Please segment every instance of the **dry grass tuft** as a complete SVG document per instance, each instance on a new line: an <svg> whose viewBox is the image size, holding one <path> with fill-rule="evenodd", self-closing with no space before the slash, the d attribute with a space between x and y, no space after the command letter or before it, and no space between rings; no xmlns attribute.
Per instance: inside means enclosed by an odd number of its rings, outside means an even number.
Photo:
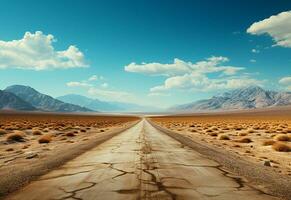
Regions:
<svg viewBox="0 0 291 200"><path fill-rule="evenodd" d="M76 135L72 132L68 132L67 134L66 132L66 136L73 137Z"/></svg>
<svg viewBox="0 0 291 200"><path fill-rule="evenodd" d="M24 142L24 136L25 134L21 131L16 131L7 135L6 140L12 142L10 141L20 142Z"/></svg>
<svg viewBox="0 0 291 200"><path fill-rule="evenodd" d="M52 140L52 136L49 134L45 134L47 135L44 135L40 138L38 140L39 143L50 143Z"/></svg>
<svg viewBox="0 0 291 200"><path fill-rule="evenodd" d="M39 130L35 130L31 133L34 135L42 135L42 132Z"/></svg>
<svg viewBox="0 0 291 200"><path fill-rule="evenodd" d="M246 137L244 138L242 138L238 140L236 140L236 142L243 143L251 143L252 141L250 138Z"/></svg>
<svg viewBox="0 0 291 200"><path fill-rule="evenodd" d="M0 129L0 135L6 135L7 133L7 131L3 129Z"/></svg>
<svg viewBox="0 0 291 200"><path fill-rule="evenodd" d="M290 137L289 139L288 135L284 134L279 134L274 137L276 139L274 140L281 141L289 141Z"/></svg>
<svg viewBox="0 0 291 200"><path fill-rule="evenodd" d="M218 138L220 140L230 140L229 136L227 135L221 134L223 135L219 135Z"/></svg>
<svg viewBox="0 0 291 200"><path fill-rule="evenodd" d="M208 135L212 136L216 136L219 135L215 132L210 132L212 133L208 133Z"/></svg>
<svg viewBox="0 0 291 200"><path fill-rule="evenodd" d="M269 146L274 144L276 142L273 140L267 140L263 141L262 145L265 146Z"/></svg>
<svg viewBox="0 0 291 200"><path fill-rule="evenodd" d="M272 147L275 151L284 152L289 152L291 151L291 147L286 144L285 144L281 142L277 142L273 144Z"/></svg>

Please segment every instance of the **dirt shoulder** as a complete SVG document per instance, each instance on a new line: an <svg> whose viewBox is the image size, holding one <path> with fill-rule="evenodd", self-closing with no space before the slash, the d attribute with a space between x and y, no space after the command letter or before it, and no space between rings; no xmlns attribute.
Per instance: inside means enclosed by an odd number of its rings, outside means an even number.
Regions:
<svg viewBox="0 0 291 200"><path fill-rule="evenodd" d="M117 135L127 129L135 125L138 121L129 122L118 127L109 128L103 132L98 132L94 134L94 130L91 130L92 134L88 137L84 138L79 138L72 142L60 144L53 147L44 145L40 154L35 157L31 154L32 158L27 159L29 155L26 155L26 157L21 157L18 162L4 165L0 166L0 199L9 193L14 191L20 188L30 182L37 179L39 176L43 175L56 168L62 165L68 161L93 148L107 140Z"/></svg>
<svg viewBox="0 0 291 200"><path fill-rule="evenodd" d="M256 188L265 193L280 197L284 199L291 199L291 180L289 176L275 172L272 168L265 166L262 164L254 163L250 161L243 158L243 157L228 151L222 148L219 148L201 141L196 141L184 135L167 129L158 125L150 119L148 120L154 127L170 136L183 144L188 146L210 159L214 160L221 164L225 169L246 178L250 184L256 186Z"/></svg>

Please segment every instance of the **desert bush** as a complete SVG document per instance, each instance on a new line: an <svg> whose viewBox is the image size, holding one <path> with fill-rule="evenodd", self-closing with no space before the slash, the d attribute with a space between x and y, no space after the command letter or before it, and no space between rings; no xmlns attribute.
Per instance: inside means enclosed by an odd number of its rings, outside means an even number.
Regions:
<svg viewBox="0 0 291 200"><path fill-rule="evenodd" d="M284 134L279 134L274 137L276 139L274 140L281 141L289 141L289 139L288 135Z"/></svg>
<svg viewBox="0 0 291 200"><path fill-rule="evenodd" d="M241 136L245 136L249 135L245 132L242 132L237 135Z"/></svg>
<svg viewBox="0 0 291 200"><path fill-rule="evenodd" d="M88 130L84 129L80 129L80 132L86 132Z"/></svg>
<svg viewBox="0 0 291 200"><path fill-rule="evenodd" d="M32 133L34 135L42 135L42 132L39 130L33 130Z"/></svg>
<svg viewBox="0 0 291 200"><path fill-rule="evenodd" d="M0 135L6 135L7 133L7 131L3 129L0 129Z"/></svg>
<svg viewBox="0 0 291 200"><path fill-rule="evenodd" d="M7 135L6 140L11 142L12 141L19 142L23 142L24 140L24 136L25 134L21 131L16 131Z"/></svg>
<svg viewBox="0 0 291 200"><path fill-rule="evenodd" d="M210 132L212 133L208 133L208 135L212 136L216 136L219 135L215 132Z"/></svg>
<svg viewBox="0 0 291 200"><path fill-rule="evenodd" d="M218 138L220 140L230 140L229 136L227 135L221 134L223 135L219 135Z"/></svg>
<svg viewBox="0 0 291 200"><path fill-rule="evenodd" d="M66 136L73 137L76 135L72 132L68 132L67 134L66 132Z"/></svg>
<svg viewBox="0 0 291 200"><path fill-rule="evenodd" d="M250 138L246 137L244 138L242 138L238 140L236 140L236 142L243 143L251 143L252 141Z"/></svg>
<svg viewBox="0 0 291 200"><path fill-rule="evenodd" d="M265 146L269 146L274 144L276 142L273 140L267 140L263 141L262 145Z"/></svg>
<svg viewBox="0 0 291 200"><path fill-rule="evenodd" d="M52 136L49 134L45 134L47 135L44 135L40 138L38 140L39 143L50 143L52 139Z"/></svg>
<svg viewBox="0 0 291 200"><path fill-rule="evenodd" d="M286 144L285 144L281 142L277 142L273 144L272 147L275 151L284 152L289 152L291 151L291 147Z"/></svg>

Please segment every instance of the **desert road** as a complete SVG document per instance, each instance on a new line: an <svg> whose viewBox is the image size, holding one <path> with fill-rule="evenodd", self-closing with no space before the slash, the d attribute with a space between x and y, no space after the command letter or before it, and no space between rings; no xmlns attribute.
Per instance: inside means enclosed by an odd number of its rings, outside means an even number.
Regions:
<svg viewBox="0 0 291 200"><path fill-rule="evenodd" d="M260 200L277 199L277 198L267 195L246 184L238 177L236 177L220 169L220 165L178 142L155 128L145 120L141 120L138 124L63 165L62 167L52 171L29 184L20 190L8 196L6 199L53 200L71 199L94 200L98 199L103 200L111 200L118 199L122 200L139 199L187 199L192 200L197 199L234 200L248 200L253 199Z"/></svg>

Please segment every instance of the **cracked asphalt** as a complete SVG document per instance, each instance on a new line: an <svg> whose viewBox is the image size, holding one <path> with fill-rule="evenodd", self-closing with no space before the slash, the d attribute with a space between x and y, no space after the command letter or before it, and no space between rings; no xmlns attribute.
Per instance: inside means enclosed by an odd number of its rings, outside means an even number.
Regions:
<svg viewBox="0 0 291 200"><path fill-rule="evenodd" d="M20 200L62 200L67 199L90 200L110 200L119 199L123 200L138 199L157 199L161 200L174 199L192 199L239 200L252 199L261 200L278 199L260 191L249 185L241 178L227 172L223 170L217 162L207 159L197 152L183 145L155 128L145 120L141 120L138 124L63 165L62 167L52 171L29 184L20 190L8 196L6 199Z"/></svg>

